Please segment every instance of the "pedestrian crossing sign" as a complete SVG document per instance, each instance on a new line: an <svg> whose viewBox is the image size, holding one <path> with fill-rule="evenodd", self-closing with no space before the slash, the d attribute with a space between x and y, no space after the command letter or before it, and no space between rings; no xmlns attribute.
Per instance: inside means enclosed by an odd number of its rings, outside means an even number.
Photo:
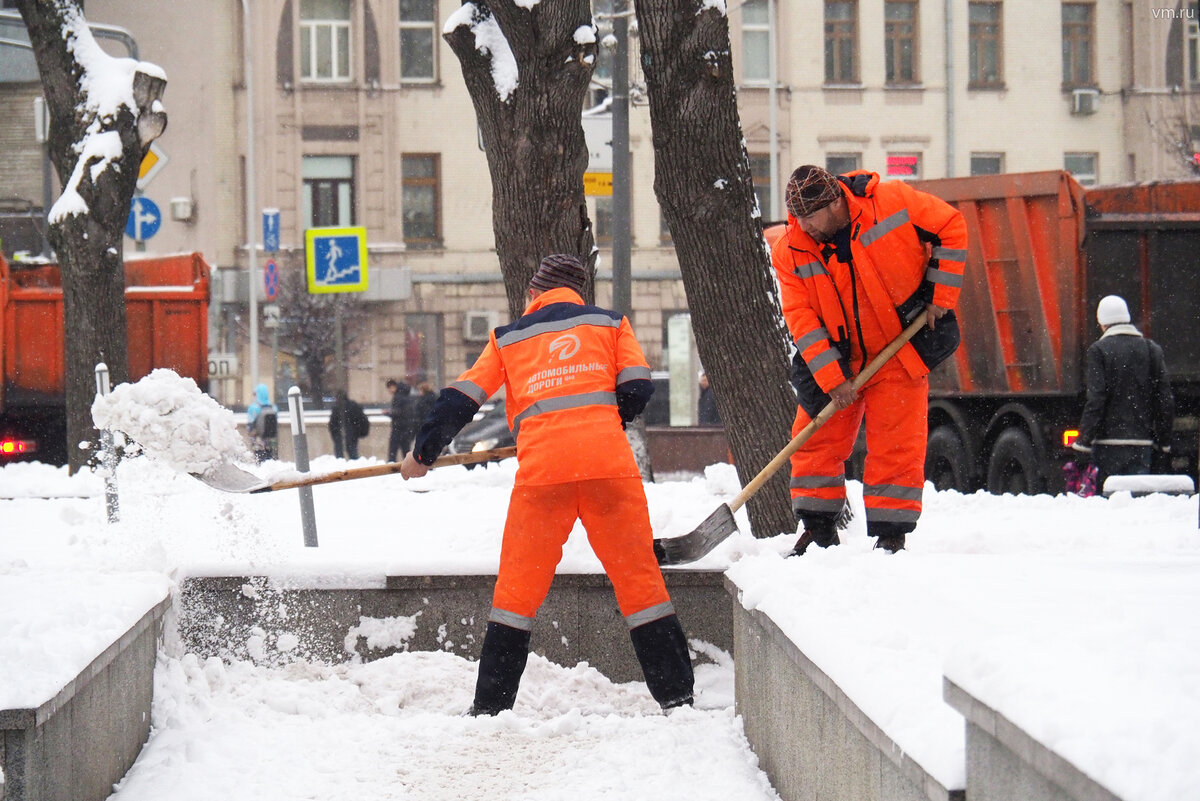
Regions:
<svg viewBox="0 0 1200 801"><path fill-rule="evenodd" d="M324 227L305 230L305 244L308 291L312 293L361 292L368 288L368 275L366 229L362 227Z"/></svg>

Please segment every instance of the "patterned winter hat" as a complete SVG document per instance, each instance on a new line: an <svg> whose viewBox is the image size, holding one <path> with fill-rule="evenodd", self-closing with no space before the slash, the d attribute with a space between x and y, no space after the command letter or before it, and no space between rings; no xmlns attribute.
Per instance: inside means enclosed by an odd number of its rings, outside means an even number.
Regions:
<svg viewBox="0 0 1200 801"><path fill-rule="evenodd" d="M787 184L785 201L788 211L796 218L808 216L833 203L843 194L836 178L825 169L812 165L803 165L793 172Z"/></svg>
<svg viewBox="0 0 1200 801"><path fill-rule="evenodd" d="M532 289L543 291L561 287L566 287L582 294L587 277L586 271L579 259L573 255L567 254L553 254L542 259L538 269L528 285Z"/></svg>

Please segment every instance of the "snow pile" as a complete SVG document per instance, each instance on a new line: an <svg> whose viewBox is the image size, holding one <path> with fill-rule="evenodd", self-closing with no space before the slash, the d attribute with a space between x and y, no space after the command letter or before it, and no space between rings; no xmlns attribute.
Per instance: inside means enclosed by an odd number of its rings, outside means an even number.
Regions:
<svg viewBox="0 0 1200 801"><path fill-rule="evenodd" d="M492 78L500 101L506 103L519 84L519 71L516 58L504 33L490 10L482 10L472 3L467 2L448 17L442 33L448 35L461 26L469 27L474 37L476 50L486 57L490 55Z"/></svg>
<svg viewBox="0 0 1200 801"><path fill-rule="evenodd" d="M136 383L118 385L108 396L98 396L92 405L92 416L96 427L121 432L138 444L145 453L182 472L199 473L227 462L251 460L245 441L237 429L233 412L220 406L214 399L200 391L194 380L181 377L170 369L157 369Z"/></svg>

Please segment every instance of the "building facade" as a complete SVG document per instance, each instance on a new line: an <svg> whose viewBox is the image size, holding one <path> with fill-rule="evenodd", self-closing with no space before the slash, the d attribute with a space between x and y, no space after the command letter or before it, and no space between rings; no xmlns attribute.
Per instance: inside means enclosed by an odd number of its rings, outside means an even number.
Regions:
<svg viewBox="0 0 1200 801"><path fill-rule="evenodd" d="M370 270L365 331L343 351L341 376L353 398L384 403L386 378L444 383L469 364L483 346L489 327L507 320L507 302L494 250L489 169L457 60L441 38L446 19L462 5L456 0L195 0L184 22L164 0L87 0L88 20L126 30L142 58L166 69L168 129L155 146L163 161L143 192L162 209L162 226L152 238L128 247L155 252L198 250L217 268L210 339L214 352L237 355L239 370L212 383L213 396L234 407L249 402L254 384L276 375L276 395L300 380L294 360L272 346L269 314L257 326L259 376L250 376L249 290L255 290L260 315L267 306L260 275L268 256L284 271L303 270L305 229L353 224L367 229ZM1195 1L1139 0L727 0L743 128L764 220L782 219L782 185L796 164L817 162L837 171L865 169L903 180L1067 168L1084 184L1158 180L1190 175L1200 62ZM669 321L688 311L674 250L654 196L652 139L634 34L630 117L633 323L654 369L667 368ZM33 138L33 99L41 90L13 46L0 46L0 197L23 198L39 209L46 191L40 147ZM598 302L611 300L611 197L588 197L600 249ZM263 253L259 211L279 211L279 252ZM593 103L603 105L610 50L599 63ZM613 0L594 2L598 25L607 28ZM104 39L107 50L122 56L121 42Z"/></svg>

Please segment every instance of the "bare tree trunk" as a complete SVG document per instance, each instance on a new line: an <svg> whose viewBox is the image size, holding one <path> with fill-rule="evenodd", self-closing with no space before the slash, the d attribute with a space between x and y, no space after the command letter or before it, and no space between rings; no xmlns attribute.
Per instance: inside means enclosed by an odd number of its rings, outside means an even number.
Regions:
<svg viewBox="0 0 1200 801"><path fill-rule="evenodd" d="M551 253L573 253L590 266L595 262L594 243L585 203L583 176L589 156L580 118L596 52L596 41L575 41L576 30L592 27L590 0L556 0L522 8L512 0L473 0L473 14L464 8L459 23L443 35L460 61L465 81L480 125L492 183L493 224L497 251L512 317L520 316L526 304L526 288L541 258ZM592 303L595 285L589 281L584 299Z"/></svg>
<svg viewBox="0 0 1200 801"><path fill-rule="evenodd" d="M65 191L77 196L75 204L57 205L47 233L60 262L64 295L65 362L68 456L72 473L87 461L99 441L89 411L95 395L94 367L104 361L114 384L129 380L128 370L122 239L141 162L150 145L166 126L166 115L158 105L166 80L151 65L135 64L106 57L93 40L78 3L68 0L18 0L17 4L27 28L40 73L50 115L49 152ZM113 106L87 94L88 69L105 71L105 79L127 75L135 108L123 101ZM83 441L92 445L85 450L75 446ZM120 149L110 147L114 138Z"/></svg>
<svg viewBox="0 0 1200 801"><path fill-rule="evenodd" d="M727 18L700 0L637 0L636 5L648 89L655 151L655 191L671 231L682 272L700 358L709 375L742 483L746 484L787 444L797 401L788 381L788 342L756 204L736 102ZM796 530L790 507L787 470L781 470L747 504L754 535L762 537Z"/></svg>

